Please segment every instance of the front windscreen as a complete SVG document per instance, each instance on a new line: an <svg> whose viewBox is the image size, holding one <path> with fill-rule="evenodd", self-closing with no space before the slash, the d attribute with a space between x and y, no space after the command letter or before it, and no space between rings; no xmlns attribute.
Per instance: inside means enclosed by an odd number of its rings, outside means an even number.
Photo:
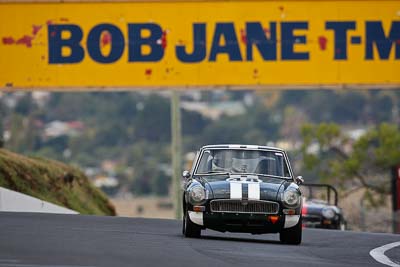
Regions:
<svg viewBox="0 0 400 267"><path fill-rule="evenodd" d="M218 173L241 174L256 174L283 177L290 177L290 175L283 153L274 151L248 150L226 149L208 149L202 154L196 174L214 174Z"/></svg>

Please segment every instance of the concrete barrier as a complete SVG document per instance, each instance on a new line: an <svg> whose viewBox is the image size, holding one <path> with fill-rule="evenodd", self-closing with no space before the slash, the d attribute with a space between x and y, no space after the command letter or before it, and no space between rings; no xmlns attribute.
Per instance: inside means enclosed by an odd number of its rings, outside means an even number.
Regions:
<svg viewBox="0 0 400 267"><path fill-rule="evenodd" d="M59 206L36 198L17 192L1 187L0 188L0 211L15 212L33 212L48 213L71 214L79 214L76 211Z"/></svg>

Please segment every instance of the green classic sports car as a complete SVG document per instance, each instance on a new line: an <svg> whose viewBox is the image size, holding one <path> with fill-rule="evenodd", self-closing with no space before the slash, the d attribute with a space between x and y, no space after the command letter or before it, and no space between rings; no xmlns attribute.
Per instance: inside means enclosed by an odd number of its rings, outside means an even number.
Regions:
<svg viewBox="0 0 400 267"><path fill-rule="evenodd" d="M299 186L303 181L301 176L294 178L287 154L282 149L264 146L244 145L209 145L201 148L193 163L192 170L183 172L185 182L183 196L183 234L187 237L200 237L202 229L210 229L223 232L242 232L254 234L279 233L281 242L288 244L300 244L302 237L302 219L301 215L302 203L301 193Z"/></svg>
<svg viewBox="0 0 400 267"><path fill-rule="evenodd" d="M344 217L342 209L338 205L338 192L333 186L326 184L302 184L301 188L303 192L303 205L302 210L303 226L313 228L333 229L342 230L346 230L346 221Z"/></svg>

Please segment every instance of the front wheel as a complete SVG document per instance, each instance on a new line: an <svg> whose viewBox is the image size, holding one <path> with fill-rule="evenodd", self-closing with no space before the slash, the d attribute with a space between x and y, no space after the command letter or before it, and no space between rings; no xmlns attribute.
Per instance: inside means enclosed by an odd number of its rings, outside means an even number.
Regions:
<svg viewBox="0 0 400 267"><path fill-rule="evenodd" d="M283 229L280 233L280 241L285 244L298 245L301 243L302 239L302 217L300 216L299 222L293 227L285 229Z"/></svg>
<svg viewBox="0 0 400 267"><path fill-rule="evenodd" d="M192 222L191 221L189 215L189 213L186 209L185 212L183 215L183 225L182 232L185 237L193 238L197 238L201 236L201 227L200 227Z"/></svg>

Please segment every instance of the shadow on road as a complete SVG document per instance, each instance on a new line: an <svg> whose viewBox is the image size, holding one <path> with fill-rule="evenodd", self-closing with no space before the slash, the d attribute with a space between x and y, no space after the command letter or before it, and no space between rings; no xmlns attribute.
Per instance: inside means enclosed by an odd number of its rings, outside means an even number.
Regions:
<svg viewBox="0 0 400 267"><path fill-rule="evenodd" d="M281 245L283 244L279 241L275 240L253 239L251 238L232 237L214 236L210 236L206 235L208 236L202 236L201 239L209 240L228 241L232 242L232 241L236 242L255 243L272 244L276 244Z"/></svg>

